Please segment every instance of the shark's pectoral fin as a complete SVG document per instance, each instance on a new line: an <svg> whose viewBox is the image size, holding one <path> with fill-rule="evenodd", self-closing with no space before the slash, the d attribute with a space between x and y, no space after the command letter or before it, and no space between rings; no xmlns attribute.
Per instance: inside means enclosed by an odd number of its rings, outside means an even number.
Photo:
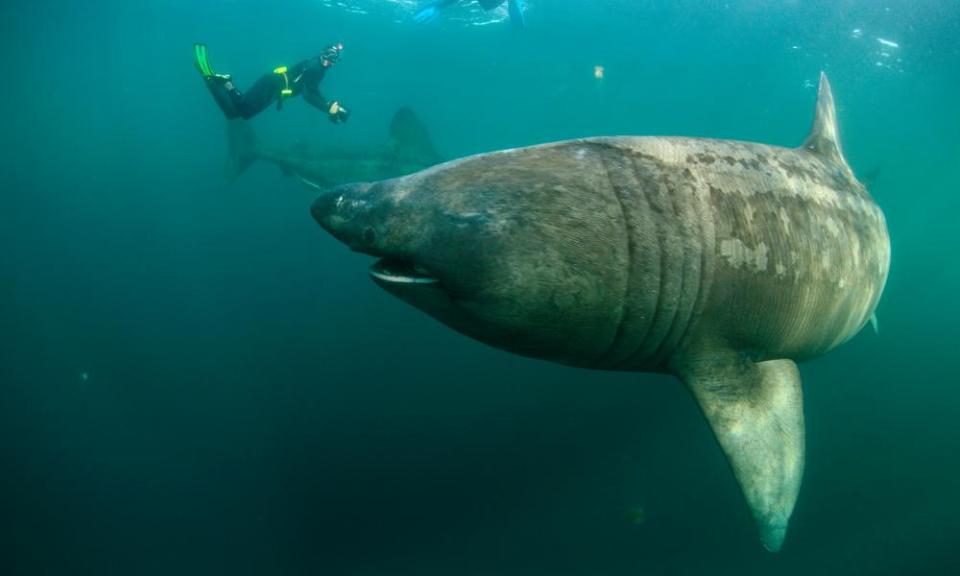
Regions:
<svg viewBox="0 0 960 576"><path fill-rule="evenodd" d="M774 360L756 363L731 352L687 363L678 372L697 400L725 453L756 520L764 546L771 551L778 551L782 545L801 482L804 465L804 426L800 375L792 360Z"/></svg>

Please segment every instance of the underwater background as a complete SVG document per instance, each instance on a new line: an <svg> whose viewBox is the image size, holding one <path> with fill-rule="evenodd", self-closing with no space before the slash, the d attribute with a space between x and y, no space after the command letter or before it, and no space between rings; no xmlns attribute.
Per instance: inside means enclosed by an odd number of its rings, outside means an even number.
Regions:
<svg viewBox="0 0 960 576"><path fill-rule="evenodd" d="M960 317L960 106L960 3L955 0L729 1L527 0L526 29L512 27L503 8L489 13L464 5L427 24L414 23L415 1L6 1L0 8L0 113L0 574L668 575L703 574L960 574L960 391L957 370ZM299 98L252 121L270 144L360 147L383 144L392 112L407 104L419 114L444 158L573 137L616 134L705 136L796 146L812 121L818 72L826 69L834 87L845 155L886 213L893 249L891 274L879 310L879 334L869 329L829 355L802 365L807 427L807 471L783 552L765 553L730 468L696 405L678 382L662 375L589 372L509 355L461 336L377 288L366 276L369 259L351 253L317 226L308 211L315 193L265 162L225 185L225 122L192 65L192 42L207 42L215 70L233 74L241 89L272 68L307 58L335 40L346 44L343 58L321 87L354 113L347 125L333 125Z"/></svg>

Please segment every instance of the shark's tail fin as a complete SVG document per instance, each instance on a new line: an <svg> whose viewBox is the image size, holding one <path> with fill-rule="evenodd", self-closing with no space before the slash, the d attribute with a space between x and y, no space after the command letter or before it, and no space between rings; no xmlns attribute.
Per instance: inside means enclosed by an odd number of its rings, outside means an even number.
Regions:
<svg viewBox="0 0 960 576"><path fill-rule="evenodd" d="M438 163L441 159L434 147L427 128L411 108L405 106L398 109L395 113L390 124L388 144L399 156L418 160L428 165Z"/></svg>
<svg viewBox="0 0 960 576"><path fill-rule="evenodd" d="M258 139L252 127L247 121L240 119L228 120L227 130L228 142L228 156L225 167L225 177L228 183L232 183L259 157L259 149Z"/></svg>

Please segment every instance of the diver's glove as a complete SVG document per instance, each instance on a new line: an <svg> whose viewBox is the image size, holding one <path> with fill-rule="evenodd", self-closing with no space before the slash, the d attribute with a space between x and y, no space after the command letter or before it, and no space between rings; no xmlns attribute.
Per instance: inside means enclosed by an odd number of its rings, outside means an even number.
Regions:
<svg viewBox="0 0 960 576"><path fill-rule="evenodd" d="M328 110L328 117L330 121L337 124L346 122L349 117L350 112L337 101L334 101L330 103Z"/></svg>
<svg viewBox="0 0 960 576"><path fill-rule="evenodd" d="M418 23L425 23L434 20L439 15L440 11L437 1L422 9L414 15L414 20Z"/></svg>

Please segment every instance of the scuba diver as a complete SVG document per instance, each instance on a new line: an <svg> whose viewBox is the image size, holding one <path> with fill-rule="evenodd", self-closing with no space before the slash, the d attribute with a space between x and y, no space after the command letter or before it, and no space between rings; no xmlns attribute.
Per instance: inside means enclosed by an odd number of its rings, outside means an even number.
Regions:
<svg viewBox="0 0 960 576"><path fill-rule="evenodd" d="M506 1L508 4L508 11L512 22L520 28L524 28L524 20L523 11L525 0L476 0L483 9L488 11L497 8ZM422 23L430 21L437 17L442 10L461 1L462 0L435 0L417 13L414 17L417 23Z"/></svg>
<svg viewBox="0 0 960 576"><path fill-rule="evenodd" d="M328 101L320 92L318 87L328 69L338 62L344 45L339 43L328 46L320 55L305 60L291 67L283 66L261 76L244 94L233 83L231 75L214 73L208 61L206 45L194 43L195 66L203 77L214 99L228 119L238 118L249 119L257 115L275 101L279 111L286 99L301 94L308 103L326 113L331 122L343 124L349 117L349 111L337 101Z"/></svg>

